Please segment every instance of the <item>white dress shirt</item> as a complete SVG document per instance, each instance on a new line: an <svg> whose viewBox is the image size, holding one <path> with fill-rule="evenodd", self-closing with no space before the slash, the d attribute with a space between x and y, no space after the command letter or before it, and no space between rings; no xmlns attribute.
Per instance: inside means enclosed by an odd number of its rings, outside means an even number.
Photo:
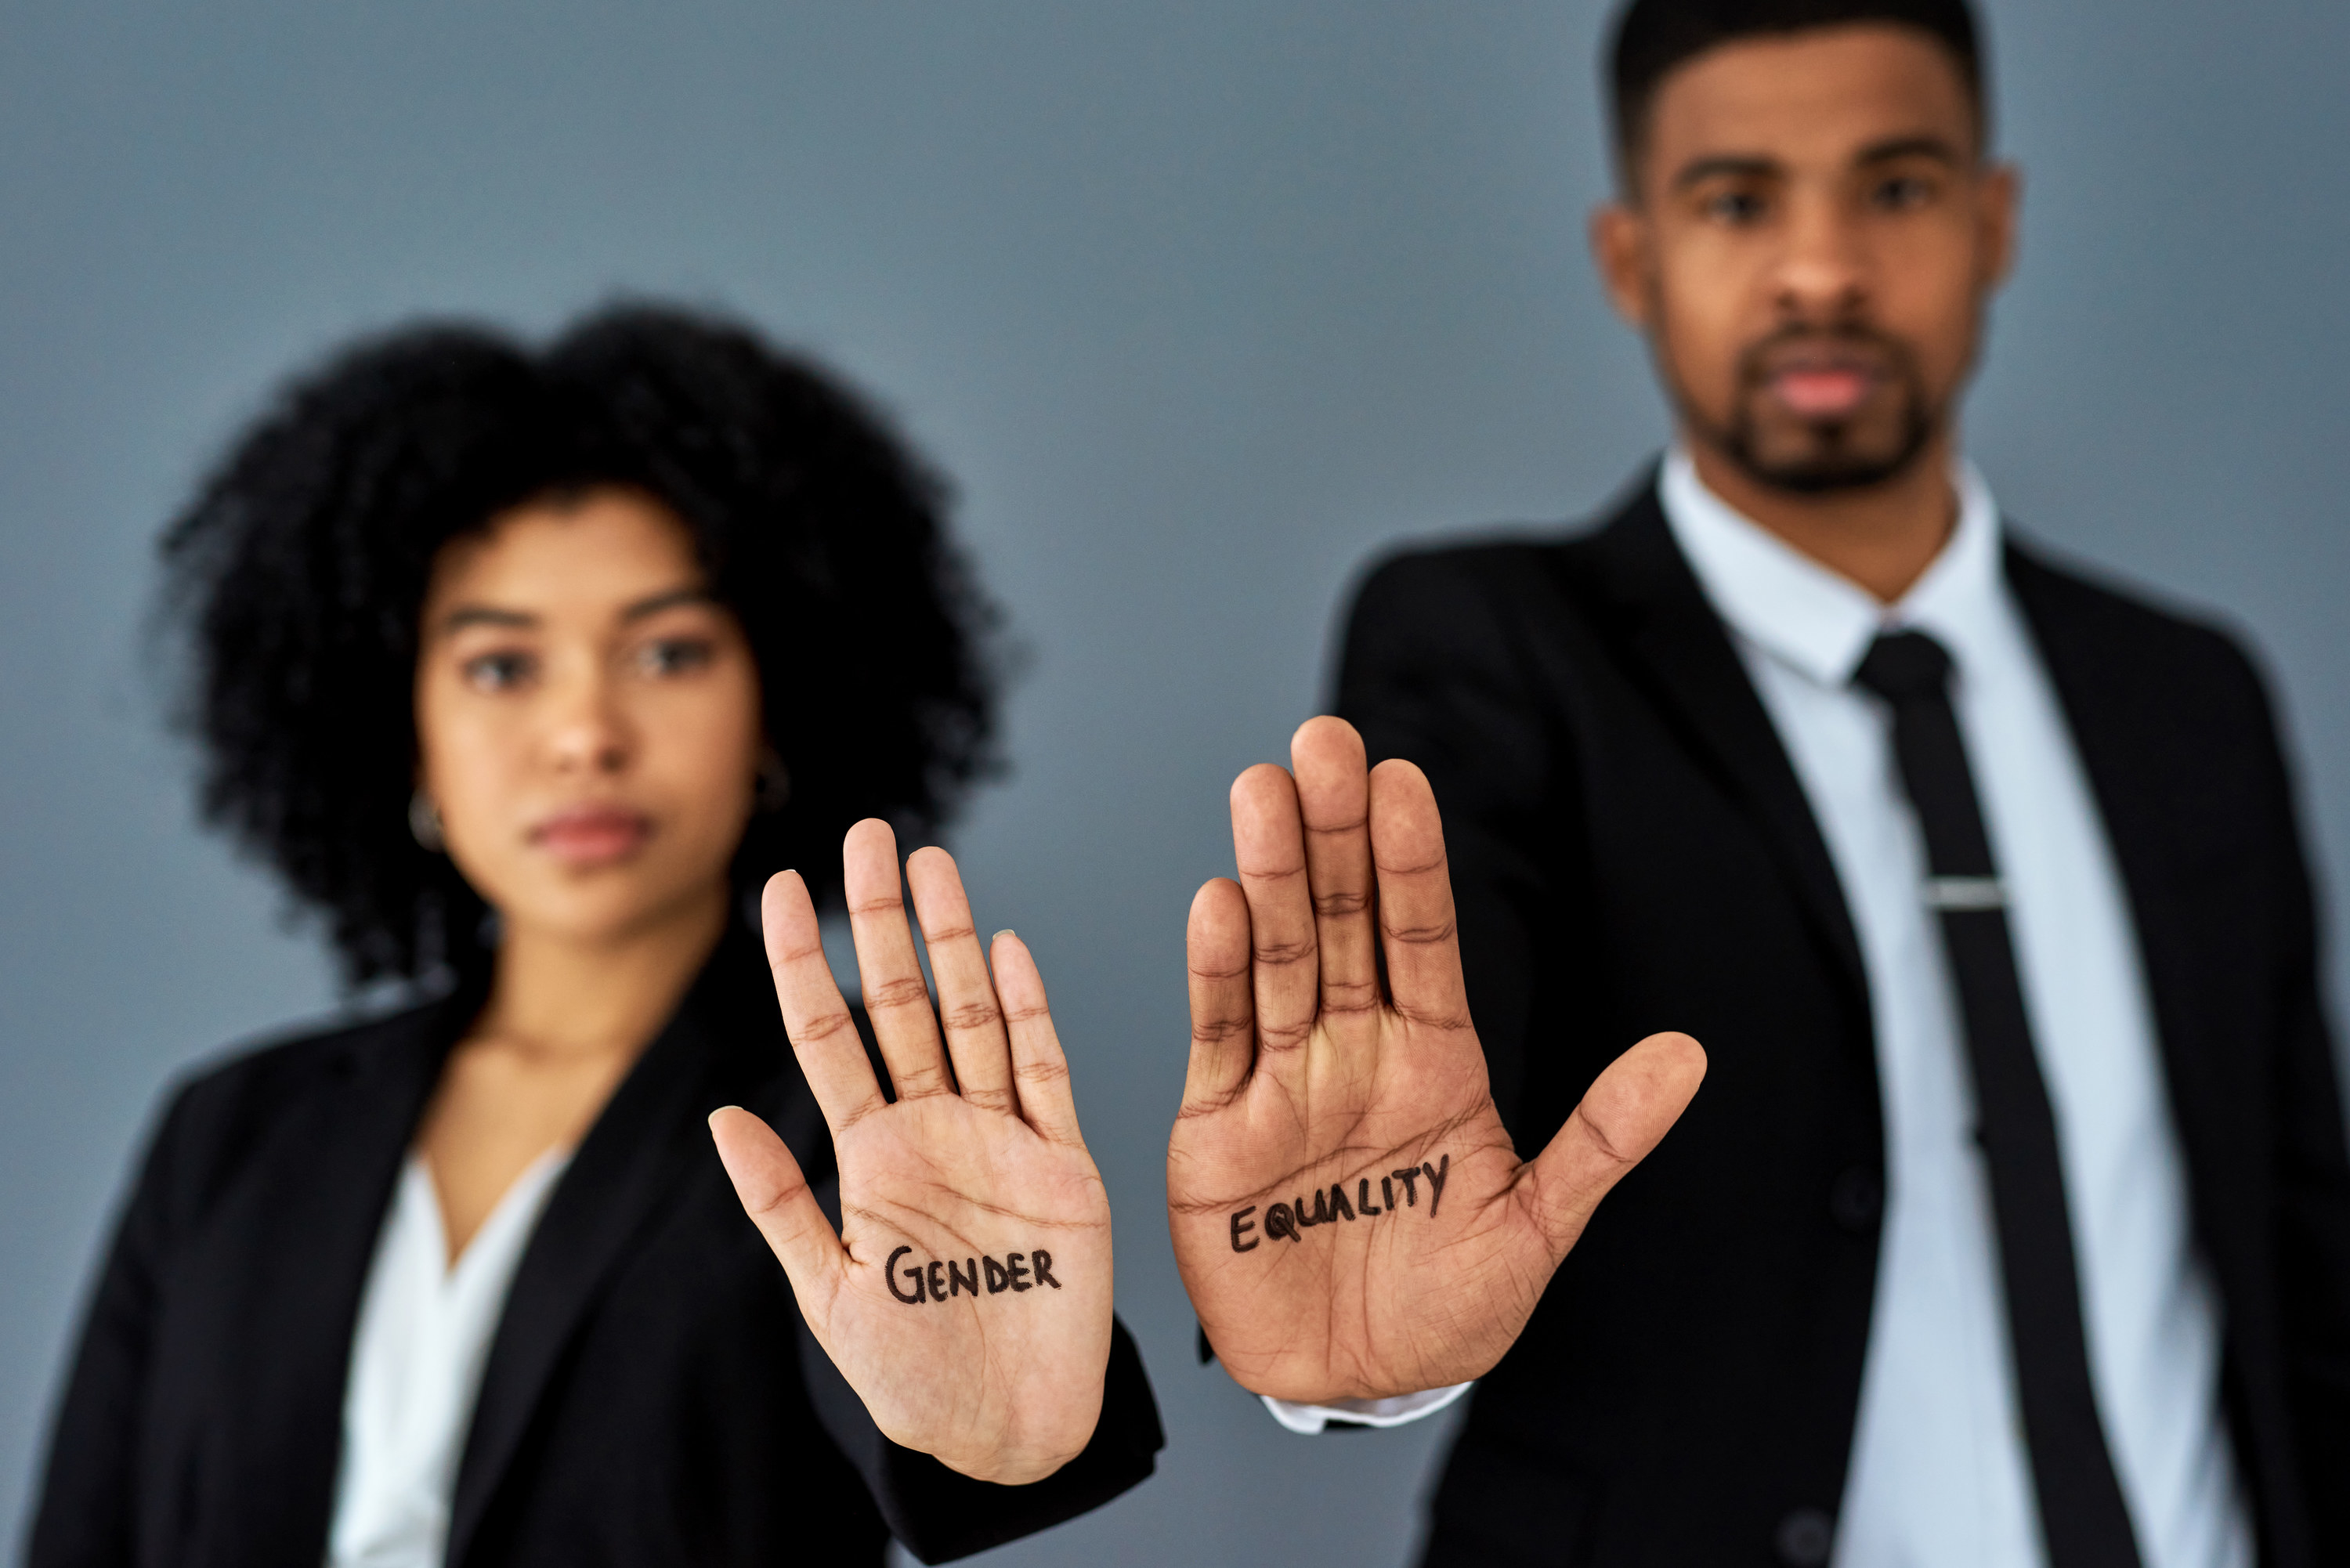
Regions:
<svg viewBox="0 0 2350 1568"><path fill-rule="evenodd" d="M1960 1018L1935 917L1920 898L1927 858L1890 748L1890 709L1849 681L1879 631L1912 628L1939 640L1954 660L1951 696L2005 891L2022 990L2055 1120L2077 1259L2091 1380L2146 1568L2230 1568L2252 1563L2252 1536L2220 1407L2221 1337L2218 1299L2191 1239L2186 1179L2125 890L2060 703L2002 574L2001 524L1990 493L1970 466L1958 469L1959 522L1950 542L1910 591L1890 607L1735 512L1705 489L1685 452L1675 452L1661 472L1659 495L1675 540L1732 637L1821 826L1857 936L1870 995L1887 1161L1879 1263L1855 1441L1832 1560L1842 1568L2030 1568L2044 1562L2008 1341L1986 1161L1972 1135L1972 1090Z"/></svg>
<svg viewBox="0 0 2350 1568"><path fill-rule="evenodd" d="M545 1153L517 1178L453 1263L449 1260L437 1193L426 1165L414 1154L407 1160L375 1251L356 1328L343 1410L343 1438L327 1561L328 1568L439 1568L443 1561L456 1474L476 1404L489 1346L526 1243L571 1154L567 1148Z"/></svg>

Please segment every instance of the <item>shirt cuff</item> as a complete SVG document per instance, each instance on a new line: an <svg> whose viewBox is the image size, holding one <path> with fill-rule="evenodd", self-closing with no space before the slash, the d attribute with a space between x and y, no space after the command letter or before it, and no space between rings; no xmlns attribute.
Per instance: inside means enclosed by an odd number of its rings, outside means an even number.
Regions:
<svg viewBox="0 0 2350 1568"><path fill-rule="evenodd" d="M1333 1423L1384 1428L1404 1426L1434 1414L1451 1405L1473 1386L1473 1380L1447 1387L1376 1399L1343 1399L1318 1405L1299 1404L1261 1396L1272 1417L1288 1430L1305 1435L1318 1435Z"/></svg>

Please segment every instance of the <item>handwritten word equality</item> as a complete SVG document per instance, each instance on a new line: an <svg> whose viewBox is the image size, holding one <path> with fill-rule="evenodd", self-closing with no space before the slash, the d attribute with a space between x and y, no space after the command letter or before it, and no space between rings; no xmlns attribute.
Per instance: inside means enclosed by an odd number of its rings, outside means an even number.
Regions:
<svg viewBox="0 0 2350 1568"><path fill-rule="evenodd" d="M1350 1201L1343 1182L1333 1183L1326 1191L1315 1190L1311 1210L1304 1196L1288 1202L1275 1201L1265 1210L1262 1226L1263 1238L1300 1241L1302 1230L1336 1221L1372 1218L1397 1210L1396 1183L1403 1184L1404 1208L1416 1208L1419 1183L1424 1176L1430 1197L1429 1217L1434 1219L1449 1171L1449 1152L1437 1163L1397 1169L1381 1179L1379 1204L1371 1202L1368 1177L1358 1179L1356 1195ZM1258 1211L1253 1204L1231 1215L1231 1241L1234 1252L1245 1252L1260 1246L1260 1238L1243 1239L1259 1224L1249 1217Z"/></svg>
<svg viewBox="0 0 2350 1568"><path fill-rule="evenodd" d="M948 1259L899 1267L899 1260L914 1250L903 1244L889 1254L884 1273L893 1297L909 1304L945 1301L966 1293L978 1297L984 1278L986 1294L1027 1291L1043 1284L1059 1290L1062 1282L1052 1275L1053 1258L1048 1251L1010 1252L1001 1264L993 1257L967 1258L962 1266ZM900 1277L911 1287L901 1291Z"/></svg>

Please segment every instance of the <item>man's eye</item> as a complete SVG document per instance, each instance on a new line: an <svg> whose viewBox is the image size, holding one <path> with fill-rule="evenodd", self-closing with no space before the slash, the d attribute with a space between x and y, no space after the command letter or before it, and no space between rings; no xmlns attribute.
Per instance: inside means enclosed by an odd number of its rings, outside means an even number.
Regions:
<svg viewBox="0 0 2350 1568"><path fill-rule="evenodd" d="M658 676L679 674L704 668L712 660L713 649L708 641L697 639L664 639L647 644L637 656L639 668L646 673Z"/></svg>
<svg viewBox="0 0 2350 1568"><path fill-rule="evenodd" d="M527 680L533 671L535 662L529 655L516 652L496 652L478 656L464 662L461 670L467 684L483 691L500 691L511 689Z"/></svg>
<svg viewBox="0 0 2350 1568"><path fill-rule="evenodd" d="M1885 211L1909 211L1927 205L1934 193L1933 186L1927 181L1914 176L1897 176L1880 182L1874 190L1872 199L1875 205Z"/></svg>
<svg viewBox="0 0 2350 1568"><path fill-rule="evenodd" d="M1742 226L1759 221L1766 210L1766 203L1761 194L1746 191L1726 191L1709 195L1701 207L1707 216L1718 222Z"/></svg>

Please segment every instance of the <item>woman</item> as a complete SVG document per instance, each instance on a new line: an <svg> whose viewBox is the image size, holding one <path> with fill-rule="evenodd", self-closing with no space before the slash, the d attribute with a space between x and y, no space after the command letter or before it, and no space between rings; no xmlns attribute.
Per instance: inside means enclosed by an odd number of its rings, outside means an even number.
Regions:
<svg viewBox="0 0 2350 1568"><path fill-rule="evenodd" d="M242 439L163 543L167 572L194 642L192 724L204 749L204 808L326 920L349 981L421 981L439 994L417 1007L242 1055L182 1088L155 1133L97 1290L54 1437L29 1557L34 1564L339 1564L879 1562L890 1532L932 1562L1007 1540L1097 1504L1149 1473L1160 1434L1137 1358L1110 1317L1107 1207L1076 1128L1035 967L1009 932L982 955L951 859L926 849L908 867L950 1029L942 1046L899 898L890 818L918 830L939 821L982 765L991 717L980 599L941 534L938 487L854 397L725 322L637 306L588 319L540 353L470 327L417 327L359 345L297 385ZM813 902L847 894L889 1103L824 965ZM751 890L777 865L763 907L772 983L750 925Z"/></svg>

